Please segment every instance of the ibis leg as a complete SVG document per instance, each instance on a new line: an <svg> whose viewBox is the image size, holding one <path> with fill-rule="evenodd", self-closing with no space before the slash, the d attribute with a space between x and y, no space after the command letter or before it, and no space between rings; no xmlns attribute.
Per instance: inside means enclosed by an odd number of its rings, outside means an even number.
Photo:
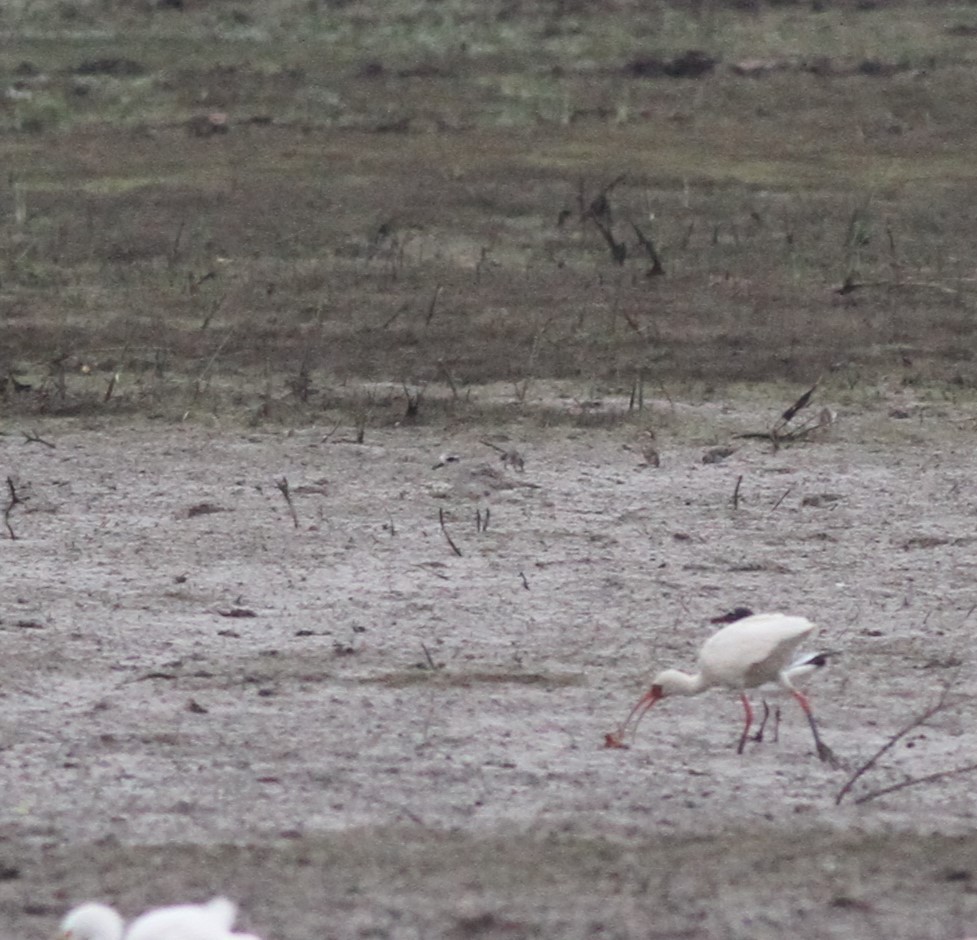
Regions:
<svg viewBox="0 0 977 940"><path fill-rule="evenodd" d="M770 710L769 706L765 699L762 700L763 714L759 727L753 737L753 741L759 743L763 741L763 736L766 724L769 716Z"/></svg>
<svg viewBox="0 0 977 940"><path fill-rule="evenodd" d="M745 712L745 722L744 727L737 750L738 755L743 753L753 719L753 711L748 698L745 693L741 693L741 699Z"/></svg>
<svg viewBox="0 0 977 940"><path fill-rule="evenodd" d="M792 694L805 713L813 735L819 759L830 764L834 768L840 767L840 763L829 747L822 741L809 703L804 695L793 688Z"/></svg>

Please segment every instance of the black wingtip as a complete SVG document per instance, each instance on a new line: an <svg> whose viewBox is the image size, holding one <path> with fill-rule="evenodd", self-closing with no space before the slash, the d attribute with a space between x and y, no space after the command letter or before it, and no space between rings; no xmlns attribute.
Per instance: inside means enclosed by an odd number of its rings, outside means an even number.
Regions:
<svg viewBox="0 0 977 940"><path fill-rule="evenodd" d="M750 616L754 616L754 611L748 607L739 606L724 614L714 617L709 621L713 624L730 624Z"/></svg>

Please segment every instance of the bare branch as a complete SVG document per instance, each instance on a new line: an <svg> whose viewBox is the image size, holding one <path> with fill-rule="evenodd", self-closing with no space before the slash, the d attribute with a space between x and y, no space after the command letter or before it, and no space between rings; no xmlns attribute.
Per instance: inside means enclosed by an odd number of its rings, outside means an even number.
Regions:
<svg viewBox="0 0 977 940"><path fill-rule="evenodd" d="M427 646L422 641L420 644L426 660L428 668L432 671L437 671L438 666L434 660Z"/></svg>
<svg viewBox="0 0 977 940"><path fill-rule="evenodd" d="M281 480L275 480L276 486L282 494L286 502L293 521L294 527L299 528L299 522L296 511L292 502L289 484L286 477L282 477Z"/></svg>
<svg viewBox="0 0 977 940"><path fill-rule="evenodd" d="M17 537L13 529L9 520L10 515L15 506L23 502L22 498L18 495L13 479L8 475L6 479L10 497L4 511L4 523L9 533L11 540L16 540Z"/></svg>
<svg viewBox="0 0 977 940"><path fill-rule="evenodd" d="M732 496L732 506L734 510L738 510L740 495L740 488L743 480L743 476L742 474L737 477Z"/></svg>
<svg viewBox="0 0 977 940"><path fill-rule="evenodd" d="M945 686L935 704L913 719L906 725L892 736L863 764L850 776L836 796L835 803L839 805L852 788L856 781L871 769L883 755L908 733L924 724L936 714L945 708L950 686Z"/></svg>
<svg viewBox="0 0 977 940"><path fill-rule="evenodd" d="M380 329L385 330L389 328L402 314L410 309L410 305L406 303L400 306L388 319L381 324Z"/></svg>
<svg viewBox="0 0 977 940"><path fill-rule="evenodd" d="M461 557L462 553L451 537L446 527L445 522L444 510L439 507L439 521L441 530L450 547L457 556Z"/></svg>
<svg viewBox="0 0 977 940"><path fill-rule="evenodd" d="M604 224L597 216L591 214L590 219L607 243L611 254L612 260L619 265L623 265L627 257L627 246L623 243L617 242L609 226Z"/></svg>
<svg viewBox="0 0 977 940"><path fill-rule="evenodd" d="M320 443L327 443L339 428L341 424L341 419L335 423L333 427L326 435L322 437Z"/></svg>
<svg viewBox="0 0 977 940"><path fill-rule="evenodd" d="M652 267L646 272L646 277L664 276L665 272L660 256L652 240L646 236L639 226L632 221L631 224L640 243L648 255L652 263Z"/></svg>
<svg viewBox="0 0 977 940"><path fill-rule="evenodd" d="M424 325L429 326L436 312L438 301L443 291L443 285L438 284L431 298L424 321Z"/></svg>
<svg viewBox="0 0 977 940"><path fill-rule="evenodd" d="M451 390L453 399L457 401L459 397L458 389L449 368L442 358L438 358L437 364Z"/></svg>
<svg viewBox="0 0 977 940"><path fill-rule="evenodd" d="M52 449L56 449L56 444L53 443L41 438L36 431L23 431L25 439L25 443L38 443L43 445Z"/></svg>
<svg viewBox="0 0 977 940"><path fill-rule="evenodd" d="M820 377L806 392L801 395L793 405L783 412L782 416L782 420L785 424L794 418L795 415L808 404L812 396L816 390L820 382Z"/></svg>
<svg viewBox="0 0 977 940"><path fill-rule="evenodd" d="M407 421L413 421L417 419L421 402L423 398L424 391L424 387L420 387L413 393L408 387L406 381L403 381L403 388L406 400L406 408L404 418Z"/></svg>
<svg viewBox="0 0 977 940"><path fill-rule="evenodd" d="M933 782L948 777L977 771L977 762L949 770L938 772L919 778L911 778L896 784L867 793L854 800L854 804L861 804L889 793L920 784Z"/></svg>

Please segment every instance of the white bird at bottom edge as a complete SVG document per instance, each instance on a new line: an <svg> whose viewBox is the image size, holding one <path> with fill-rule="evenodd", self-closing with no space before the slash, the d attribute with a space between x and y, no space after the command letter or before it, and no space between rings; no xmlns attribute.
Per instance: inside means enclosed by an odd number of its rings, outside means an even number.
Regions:
<svg viewBox="0 0 977 940"><path fill-rule="evenodd" d="M753 711L745 690L774 682L793 696L804 712L812 732L818 757L833 767L841 765L835 755L821 739L811 707L805 695L793 685L791 681L819 667L821 654L796 658L796 649L817 631L816 625L803 617L775 613L746 615L723 627L703 644L698 657L698 671L692 675L673 669L664 670L655 676L649 689L636 704L618 730L605 735L605 746L613 748L627 747L623 739L630 727L635 732L642 717L658 701L670 695L695 695L717 685L738 690L745 713L745 725L736 750L743 753L753 719Z"/></svg>
<svg viewBox="0 0 977 940"><path fill-rule="evenodd" d="M71 909L61 923L57 940L149 940L260 940L254 935L235 933L231 930L237 913L237 905L222 896L203 904L170 906L151 910L136 918L126 930L121 916L112 907L94 902L88 902Z"/></svg>

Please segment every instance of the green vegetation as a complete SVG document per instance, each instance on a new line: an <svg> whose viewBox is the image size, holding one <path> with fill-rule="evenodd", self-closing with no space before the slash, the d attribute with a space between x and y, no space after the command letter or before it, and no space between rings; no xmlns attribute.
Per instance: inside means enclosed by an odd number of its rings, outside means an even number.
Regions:
<svg viewBox="0 0 977 940"><path fill-rule="evenodd" d="M134 411L164 416L242 408L259 419L331 409L363 380L417 388L440 382L458 402L475 383L510 382L520 404L529 380L560 379L627 389L640 372L650 382L810 381L822 374L973 385L976 285L972 247L977 123L970 90L977 71L977 14L971 4L817 3L490 3L146 2L26 1L2 7L0 154L8 171L0 182L0 304L8 412Z"/></svg>

